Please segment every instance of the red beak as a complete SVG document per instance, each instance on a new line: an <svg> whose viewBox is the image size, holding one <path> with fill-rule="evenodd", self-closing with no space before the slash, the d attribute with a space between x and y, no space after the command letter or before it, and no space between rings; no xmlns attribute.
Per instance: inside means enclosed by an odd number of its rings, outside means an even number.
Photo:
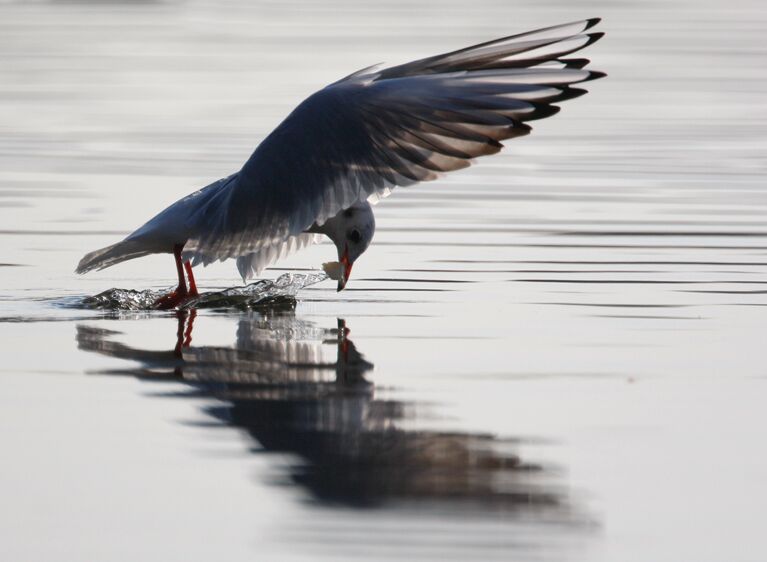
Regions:
<svg viewBox="0 0 767 562"><path fill-rule="evenodd" d="M350 276L353 264L349 261L348 245L347 245L341 258L340 262L343 266L343 274L342 278L338 280L337 293L344 289L347 282Z"/></svg>

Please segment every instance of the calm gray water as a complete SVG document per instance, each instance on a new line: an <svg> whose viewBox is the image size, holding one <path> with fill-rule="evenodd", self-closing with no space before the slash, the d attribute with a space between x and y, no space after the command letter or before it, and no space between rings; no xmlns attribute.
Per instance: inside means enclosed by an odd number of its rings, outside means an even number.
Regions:
<svg viewBox="0 0 767 562"><path fill-rule="evenodd" d="M767 106L764 102L767 11L762 1L574 2L273 2L168 0L155 2L0 1L0 498L0 557L4 560L419 560L758 561L767 556L762 513L767 497L764 331L767 300ZM79 306L83 298L114 287L159 290L174 283L170 257L156 256L83 277L71 273L81 254L114 241L176 198L238 169L253 148L299 101L317 88L372 62L401 62L514 32L597 15L608 35L585 54L609 76L499 155L433 184L401 190L376 207L378 231L372 248L358 262L348 289L337 295L330 280L302 289L297 302L245 311L228 308L169 313L90 310ZM315 269L335 256L332 245L318 245L265 272L268 278ZM208 291L238 284L234 263L199 270L197 282Z"/></svg>

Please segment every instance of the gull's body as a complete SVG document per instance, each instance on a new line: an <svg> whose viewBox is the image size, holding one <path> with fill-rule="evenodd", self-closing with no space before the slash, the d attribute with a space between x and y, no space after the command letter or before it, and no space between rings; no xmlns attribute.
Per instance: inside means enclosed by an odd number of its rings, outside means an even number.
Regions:
<svg viewBox="0 0 767 562"><path fill-rule="evenodd" d="M361 70L320 90L305 100L260 144L241 170L174 203L119 243L84 256L76 271L82 273L153 253L175 253L179 274L179 294L183 286L182 261L191 277L191 266L234 258L245 280L285 255L313 243L323 234L333 239L343 266L338 290L344 287L353 262L368 247L374 231L374 218L368 202L385 196L395 187L438 178L440 173L467 167L473 158L498 152L502 147L500 141L529 133L527 122L557 113L557 103L586 93L571 86L603 75L583 69L589 60L561 58L599 39L601 33L584 33L599 22L597 18L525 33L390 68Z"/></svg>

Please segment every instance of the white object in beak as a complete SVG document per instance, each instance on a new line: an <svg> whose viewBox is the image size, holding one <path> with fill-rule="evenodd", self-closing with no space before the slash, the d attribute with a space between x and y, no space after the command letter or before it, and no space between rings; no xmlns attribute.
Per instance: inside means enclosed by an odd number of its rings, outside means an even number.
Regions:
<svg viewBox="0 0 767 562"><path fill-rule="evenodd" d="M331 262L327 262L322 264L322 268L331 280L341 281L344 274L344 268L340 262L335 261Z"/></svg>

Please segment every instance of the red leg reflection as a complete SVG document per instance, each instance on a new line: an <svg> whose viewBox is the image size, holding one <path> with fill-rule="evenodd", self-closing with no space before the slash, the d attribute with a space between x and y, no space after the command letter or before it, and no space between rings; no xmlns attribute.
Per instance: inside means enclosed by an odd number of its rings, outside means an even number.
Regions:
<svg viewBox="0 0 767 562"><path fill-rule="evenodd" d="M185 320L187 315L187 311L176 311L177 323L177 334L176 345L174 349L174 354L178 359L182 358L182 350L184 339L184 330Z"/></svg>
<svg viewBox="0 0 767 562"><path fill-rule="evenodd" d="M183 310L176 311L177 322L177 338L174 350L174 355L179 359L183 359L183 349L190 347L192 340L192 336L194 321L196 317L197 311L193 308L191 311ZM181 372L181 367L180 365L175 368L176 373L180 376Z"/></svg>
<svg viewBox="0 0 767 562"><path fill-rule="evenodd" d="M337 319L340 358L345 365L348 361L349 349L349 343L347 339L350 331L346 326L344 319Z"/></svg>
<svg viewBox="0 0 767 562"><path fill-rule="evenodd" d="M194 321L197 313L196 309L191 309L187 326L184 336L183 347L190 347L192 340L192 334Z"/></svg>

